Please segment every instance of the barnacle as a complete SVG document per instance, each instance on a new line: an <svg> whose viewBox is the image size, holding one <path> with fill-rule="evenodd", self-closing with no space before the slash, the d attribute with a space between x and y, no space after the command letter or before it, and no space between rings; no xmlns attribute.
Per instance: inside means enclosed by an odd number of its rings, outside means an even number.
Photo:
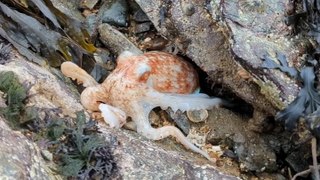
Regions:
<svg viewBox="0 0 320 180"><path fill-rule="evenodd" d="M116 68L106 79L102 84L91 83L93 86L87 86L88 82L92 82L92 79L76 65L70 62L66 62L61 65L62 72L69 71L65 75L81 82L85 82L87 87L81 94L81 101L85 108L92 112L102 112L105 121L115 127L120 127L126 123L125 117L131 117L137 128L137 132L150 139L157 140L165 138L169 136L173 136L186 147L212 160L208 154L191 143L183 134L179 129L173 126L166 126L158 128L153 128L150 124L148 116L151 110L156 107L160 107L163 109L170 107L173 111L182 110L180 111L207 109L222 103L222 100L218 98L211 98L204 94L199 93L195 94L199 87L198 77L197 73L190 64L178 57L164 52L150 52L140 55L125 52L116 59L118 64Z"/></svg>

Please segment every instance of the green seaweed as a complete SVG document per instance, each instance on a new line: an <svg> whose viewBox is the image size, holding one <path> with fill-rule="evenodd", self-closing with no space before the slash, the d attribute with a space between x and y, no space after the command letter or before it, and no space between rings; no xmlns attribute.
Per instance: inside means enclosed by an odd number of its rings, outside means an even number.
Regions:
<svg viewBox="0 0 320 180"><path fill-rule="evenodd" d="M6 95L6 99L7 107L1 108L0 107L0 112L4 115L5 119L7 119L13 127L15 127L20 124L20 119L21 115L20 115L24 108L24 104L23 102L26 98L27 97L26 90L20 83L17 78L15 74L11 71L7 71L9 72L0 72L0 91L2 91L7 94Z"/></svg>
<svg viewBox="0 0 320 180"><path fill-rule="evenodd" d="M115 162L114 162L112 153L110 148L106 145L104 140L97 133L97 131L89 131L90 127L92 127L92 121L87 123L85 121L85 116L83 111L79 111L77 115L75 127L69 127L62 121L54 121L58 123L51 124L48 128L49 136L55 140L61 139L60 137L65 136L64 140L59 142L61 143L57 149L62 149L56 154L60 160L60 166L59 170L61 174L70 177L75 177L81 179L90 179L92 176L100 174L102 178L103 177L107 178L111 176L117 171L117 167ZM110 167L107 170L106 167Z"/></svg>

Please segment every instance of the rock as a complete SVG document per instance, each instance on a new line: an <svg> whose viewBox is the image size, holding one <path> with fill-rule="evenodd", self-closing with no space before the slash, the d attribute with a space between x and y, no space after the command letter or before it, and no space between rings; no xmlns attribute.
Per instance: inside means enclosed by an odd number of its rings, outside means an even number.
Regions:
<svg viewBox="0 0 320 180"><path fill-rule="evenodd" d="M295 67L299 68L299 64L298 56L306 52L307 49L310 44L307 39L303 39L300 37L290 37L291 30L285 23L285 3L280 0L275 1L267 0L253 5L248 2L232 1L225 3L225 9L222 11L226 19L227 26L231 28L229 32L233 34L231 47L233 52L238 58L239 63L248 70L252 71L255 76L258 76L257 81L260 81L264 83L256 83L261 87L261 92L268 87L270 91L273 91L273 94L264 94L268 99L277 109L281 109L286 105L291 102L298 92L299 88L295 79L278 70L269 70L262 68L262 62L261 58L265 55L268 54L274 57L276 53L283 53L287 58L289 67Z"/></svg>
<svg viewBox="0 0 320 180"><path fill-rule="evenodd" d="M140 23L145 22L146 22L150 21L147 15L140 9L138 9L133 15L133 20Z"/></svg>
<svg viewBox="0 0 320 180"><path fill-rule="evenodd" d="M140 23L135 25L134 32L135 33L137 34L149 31L151 27L152 23L150 22L143 22L145 23Z"/></svg>
<svg viewBox="0 0 320 180"><path fill-rule="evenodd" d="M68 16L76 19L82 21L84 20L84 18L79 10L78 11L79 0L72 0L68 1L60 0L50 0L55 7L62 12L68 15Z"/></svg>
<svg viewBox="0 0 320 180"><path fill-rule="evenodd" d="M90 9L90 10L94 8L94 7L98 2L100 0L81 0L80 5L81 8Z"/></svg>
<svg viewBox="0 0 320 180"><path fill-rule="evenodd" d="M285 160L290 166L294 172L301 172L307 169L310 165L308 161L309 160L311 159L311 155L305 152L309 152L310 151L310 147L306 145L307 146L301 147L295 151L290 153L285 159Z"/></svg>
<svg viewBox="0 0 320 180"><path fill-rule="evenodd" d="M176 124L183 132L185 134L189 134L190 126L190 124L187 116L183 112L179 110L175 112L170 108L165 111L170 115L170 116Z"/></svg>
<svg viewBox="0 0 320 180"><path fill-rule="evenodd" d="M248 126L248 121L236 115L228 110L220 108L216 109L209 111L209 116L207 121L207 125L212 129L208 136L208 141L212 144L224 144L230 148L233 149L240 163L240 168L244 171L255 171L259 172L268 171L268 172L277 170L276 155L272 148L265 142L262 136L258 134L251 131Z"/></svg>
<svg viewBox="0 0 320 180"><path fill-rule="evenodd" d="M99 10L102 11L103 11L102 20L103 23L107 23L112 25L119 26L123 27L128 25L127 20L128 12L127 14L128 8L128 6L126 1L124 0L109 0L104 7Z"/></svg>
<svg viewBox="0 0 320 180"><path fill-rule="evenodd" d="M31 142L21 133L13 130L9 128L4 119L0 116L0 171L0 179L63 179L60 175L56 174L53 170L55 167L51 164L46 163L44 159L42 158L40 150L35 143Z"/></svg>
<svg viewBox="0 0 320 180"><path fill-rule="evenodd" d="M87 29L87 30L91 37L92 36L96 33L97 33L97 28L98 20L97 15L93 14L89 14L91 15L86 16L85 22Z"/></svg>
<svg viewBox="0 0 320 180"><path fill-rule="evenodd" d="M159 143L154 142L142 137L135 132L124 130L109 129L105 125L101 125L100 129L103 135L108 139L112 139L114 135L119 142L119 145L115 148L114 155L121 175L123 179L189 179L238 179L237 177L231 176L219 171L207 161L203 162L198 160L195 155L189 152L187 154L183 149L181 152L171 151L166 148L163 148L158 145Z"/></svg>
<svg viewBox="0 0 320 180"><path fill-rule="evenodd" d="M52 161L53 159L53 154L47 150L42 150L41 153L42 157L46 160L48 161Z"/></svg>
<svg viewBox="0 0 320 180"><path fill-rule="evenodd" d="M111 26L105 23L103 24L101 24L98 29L100 35L100 39L106 47L107 46L113 53L118 54L119 54L124 51L129 51L133 53L137 53L138 54L143 52L139 49L131 42L120 32Z"/></svg>
<svg viewBox="0 0 320 180"><path fill-rule="evenodd" d="M67 91L67 85L60 80L64 78L61 73L54 69L47 69L36 65L30 62L26 61L23 57L18 54L15 54L15 57L12 58L13 60L5 65L0 65L0 71L13 71L18 77L21 83L28 85L30 88L28 92L28 97L26 106L33 106L37 108L52 109L56 108L60 108L65 116L76 117L75 112L83 110L82 106L79 99L79 93L74 91ZM53 73L57 73L60 77L61 79L58 79Z"/></svg>

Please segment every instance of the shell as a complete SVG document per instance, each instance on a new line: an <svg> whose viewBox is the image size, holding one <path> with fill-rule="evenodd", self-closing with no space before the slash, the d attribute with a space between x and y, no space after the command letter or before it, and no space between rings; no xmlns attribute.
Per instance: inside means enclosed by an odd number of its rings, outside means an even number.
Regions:
<svg viewBox="0 0 320 180"><path fill-rule="evenodd" d="M199 110L187 111L187 117L188 117L190 121L197 123L205 121L208 117L208 111L204 109Z"/></svg>

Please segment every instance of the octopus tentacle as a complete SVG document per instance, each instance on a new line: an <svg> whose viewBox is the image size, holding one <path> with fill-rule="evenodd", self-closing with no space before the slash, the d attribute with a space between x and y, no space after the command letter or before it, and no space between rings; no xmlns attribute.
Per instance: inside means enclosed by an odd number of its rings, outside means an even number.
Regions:
<svg viewBox="0 0 320 180"><path fill-rule="evenodd" d="M125 112L118 108L105 104L101 103L99 106L99 108L106 123L108 123L111 128L121 128L126 122L126 117L127 117Z"/></svg>
<svg viewBox="0 0 320 180"><path fill-rule="evenodd" d="M150 111L149 111L153 106L146 103L144 103L143 106L134 108L137 110L136 114L133 118L137 125L137 132L142 135L149 139L155 140L159 140L165 138L169 136L173 136L173 137L187 148L192 150L193 151L202 155L208 159L208 160L216 162L215 161L215 159L213 159L204 151L197 147L187 139L179 129L173 126L166 126L158 128L154 128L150 125L148 117Z"/></svg>
<svg viewBox="0 0 320 180"><path fill-rule="evenodd" d="M61 70L64 75L71 78L73 80L77 80L78 85L79 84L83 84L84 87L86 87L98 85L98 84L94 78L92 77L84 70L77 65L73 63L68 61L61 64Z"/></svg>
<svg viewBox="0 0 320 180"><path fill-rule="evenodd" d="M101 102L106 102L106 97L104 90L101 85L96 85L98 86L94 86L85 88L81 94L81 102L84 107L91 112L100 111L99 106Z"/></svg>
<svg viewBox="0 0 320 180"><path fill-rule="evenodd" d="M165 138L169 136L171 136L175 137L177 141L178 141L182 144L187 148L192 150L193 151L202 155L208 159L208 160L215 161L215 160L210 157L206 152L197 147L186 138L179 129L173 126L166 126L158 128L154 128L150 126L151 127L143 129L142 134L143 135L149 139L155 140L159 140Z"/></svg>
<svg viewBox="0 0 320 180"><path fill-rule="evenodd" d="M154 91L149 91L146 97L146 101L152 104L157 107L158 106L159 106L163 109L168 109L166 108L171 107L173 111L181 110L182 111L196 110L207 109L211 108L215 106L220 105L224 103L222 99L218 98L211 98L206 95L201 93L197 94L183 94L165 93L161 93Z"/></svg>

